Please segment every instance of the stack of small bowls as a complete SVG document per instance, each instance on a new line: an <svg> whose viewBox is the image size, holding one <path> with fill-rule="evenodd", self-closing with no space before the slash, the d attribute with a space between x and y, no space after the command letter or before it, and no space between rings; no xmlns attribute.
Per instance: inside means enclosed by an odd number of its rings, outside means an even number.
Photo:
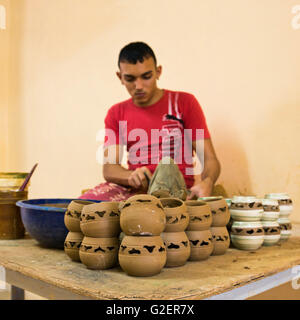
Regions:
<svg viewBox="0 0 300 320"><path fill-rule="evenodd" d="M89 269L100 270L111 268L117 265L118 258L119 242L118 238L120 233L120 221L119 202L103 202L86 205L83 207L80 219L80 227L84 236L79 253L81 262L89 268Z"/></svg>
<svg viewBox="0 0 300 320"><path fill-rule="evenodd" d="M212 221L212 215L210 207L203 201L195 200L186 200L185 203L187 207L187 211L189 215L189 222L188 226L186 230L186 234L189 240L191 248L191 252L189 260L194 261L198 261L207 259L212 253L214 249L213 238L212 234L210 230L211 225Z"/></svg>
<svg viewBox="0 0 300 320"><path fill-rule="evenodd" d="M274 199L262 199L263 211L264 209L262 216L261 221L264 231L264 240L263 245L266 246L271 246L277 244L280 239L281 235L280 226L277 220L278 220L279 216L279 208L278 201Z"/></svg>
<svg viewBox="0 0 300 320"><path fill-rule="evenodd" d="M227 225L230 219L230 215L227 201L223 197L219 196L217 197L209 197L201 198L210 207L212 214L212 223L210 228L212 235L214 248L212 254L213 255L221 255L225 254L230 245L230 237L227 229Z"/></svg>
<svg viewBox="0 0 300 320"><path fill-rule="evenodd" d="M166 225L166 216L162 204L159 199L153 196L141 194L130 197L119 206L121 212L120 219L120 226L125 235L122 240L119 251L119 263L121 267L128 275L145 277L154 275L160 273L166 263L167 257L166 249L161 234L164 230Z"/></svg>
<svg viewBox="0 0 300 320"><path fill-rule="evenodd" d="M293 210L293 203L290 197L287 193L269 193L271 194L266 194L265 197L267 199L277 200L278 201L279 209L279 217L277 221L279 223L281 231L280 235L280 241L283 241L288 240L291 234L292 230L292 225L290 220L289 217Z"/></svg>
<svg viewBox="0 0 300 320"><path fill-rule="evenodd" d="M249 250L253 251L259 249L262 245L264 241L264 232L261 220L264 211L263 208L262 202L254 196L234 196L231 203L230 210L230 214L233 221L231 228L231 240L234 246L239 249L244 250Z"/></svg>
<svg viewBox="0 0 300 320"><path fill-rule="evenodd" d="M162 238L166 247L167 255L167 259L165 267L178 267L184 265L190 256L191 250L189 240L185 232L186 229L189 223L189 215L187 212L187 208L185 204L181 199L173 198L160 198L161 203L164 209L166 216L166 226L163 233L161 235Z"/></svg>
<svg viewBox="0 0 300 320"><path fill-rule="evenodd" d="M65 225L69 232L65 240L64 245L64 250L67 255L74 261L80 262L79 250L84 236L81 230L80 225L80 218L83 207L87 205L94 203L90 201L74 200L69 204L65 213L64 220Z"/></svg>

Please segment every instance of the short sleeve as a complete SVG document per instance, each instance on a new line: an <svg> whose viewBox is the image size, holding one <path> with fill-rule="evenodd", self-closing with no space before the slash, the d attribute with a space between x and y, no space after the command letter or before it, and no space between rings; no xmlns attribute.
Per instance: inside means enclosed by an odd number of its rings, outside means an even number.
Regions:
<svg viewBox="0 0 300 320"><path fill-rule="evenodd" d="M116 105L112 107L111 107L107 113L107 114L104 121L105 125L105 135L104 146L106 147L112 145L117 145L122 144L122 133L121 135L122 126L123 125L119 126L120 121L119 117L119 113L118 106Z"/></svg>
<svg viewBox="0 0 300 320"><path fill-rule="evenodd" d="M192 131L192 141L195 141L199 135L197 137L197 129L203 129L204 131L204 139L208 139L210 138L210 134L207 125L204 113L199 103L195 97L193 95L189 94L185 94L183 98L183 104L182 102L183 110L183 115L184 129L191 129Z"/></svg>

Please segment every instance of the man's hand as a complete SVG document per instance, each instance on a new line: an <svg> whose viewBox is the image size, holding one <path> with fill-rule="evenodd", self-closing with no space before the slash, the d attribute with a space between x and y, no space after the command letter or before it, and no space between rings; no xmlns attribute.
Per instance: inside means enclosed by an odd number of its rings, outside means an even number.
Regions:
<svg viewBox="0 0 300 320"><path fill-rule="evenodd" d="M151 179L152 175L151 171L146 167L144 166L145 167L138 168L131 173L128 179L128 185L136 189L140 189L144 191L147 191L148 189L148 181L145 175L145 174L148 176L149 180Z"/></svg>
<svg viewBox="0 0 300 320"><path fill-rule="evenodd" d="M192 199L195 195L198 199L198 197L206 197L211 196L213 190L213 186L214 186L212 181L208 176L207 178L199 182L196 182L190 190L191 190L191 192L187 199L188 200Z"/></svg>

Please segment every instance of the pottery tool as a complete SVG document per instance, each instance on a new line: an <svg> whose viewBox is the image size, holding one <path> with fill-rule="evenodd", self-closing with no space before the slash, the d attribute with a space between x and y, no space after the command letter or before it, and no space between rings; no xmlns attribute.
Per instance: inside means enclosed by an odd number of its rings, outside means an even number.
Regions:
<svg viewBox="0 0 300 320"><path fill-rule="evenodd" d="M17 191L24 191L26 187L29 182L30 179L36 168L38 164L39 163L36 163L30 172L27 176L24 182L21 186L19 190Z"/></svg>

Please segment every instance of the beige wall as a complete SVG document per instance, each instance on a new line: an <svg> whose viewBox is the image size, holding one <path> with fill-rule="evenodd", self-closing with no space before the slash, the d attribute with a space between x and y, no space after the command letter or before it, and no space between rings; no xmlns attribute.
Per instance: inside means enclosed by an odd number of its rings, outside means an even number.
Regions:
<svg viewBox="0 0 300 320"><path fill-rule="evenodd" d="M131 41L142 40L149 43L155 50L159 63L163 65L163 75L159 83L160 87L187 91L195 94L204 109L215 147L222 164L222 173L218 181L224 184L230 194L255 194L260 197L269 192L288 192L297 204L292 217L293 221L299 221L300 165L299 148L300 130L300 92L299 88L300 78L299 58L300 54L300 31L292 28L292 7L300 2L289 0L227 0L167 0L163 1L119 0L104 1L96 0L11 0L12 24L10 74L11 74L9 127L10 133L9 170L29 170L36 161L39 166L32 180L31 197L76 197L83 188L93 186L102 180L101 167L96 161L96 132L103 127L104 117L109 107L116 102L129 97L115 76L117 56L120 48Z"/></svg>
<svg viewBox="0 0 300 320"><path fill-rule="evenodd" d="M9 16L10 12L9 1L7 0L0 0L0 6L4 7L6 14L6 23L7 29L0 29L0 170L6 171L8 162L7 156L8 140L8 110L9 88L9 58L10 40L9 25L10 21Z"/></svg>

